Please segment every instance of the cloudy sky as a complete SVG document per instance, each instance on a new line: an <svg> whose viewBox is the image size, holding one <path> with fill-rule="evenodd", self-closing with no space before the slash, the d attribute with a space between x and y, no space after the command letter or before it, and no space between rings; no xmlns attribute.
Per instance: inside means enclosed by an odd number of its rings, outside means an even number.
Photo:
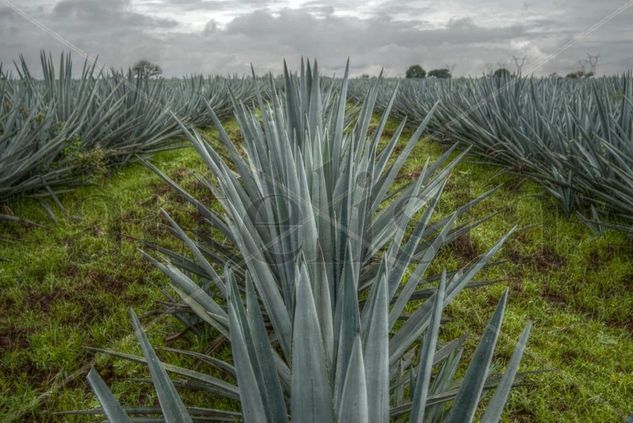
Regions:
<svg viewBox="0 0 633 423"><path fill-rule="evenodd" d="M248 74L250 62L261 73L280 70L283 58L296 65L301 56L319 59L321 67L332 73L340 74L347 58L351 60L352 74L375 74L382 68L391 76L402 75L409 64L420 63L427 69L454 65L456 75L475 75L504 64L513 70L513 57L528 56L524 70L535 74L566 73L579 69L588 54L600 54L597 73L612 73L633 69L633 0L473 0L409 1L381 0L371 1L347 0L269 1L265 0L0 0L0 62L10 63L22 53L29 63L37 64L40 49L57 52L77 49L73 54L77 63L83 59L77 50L98 58L103 66L128 67L141 57L160 64L167 76L174 76L191 73Z"/></svg>

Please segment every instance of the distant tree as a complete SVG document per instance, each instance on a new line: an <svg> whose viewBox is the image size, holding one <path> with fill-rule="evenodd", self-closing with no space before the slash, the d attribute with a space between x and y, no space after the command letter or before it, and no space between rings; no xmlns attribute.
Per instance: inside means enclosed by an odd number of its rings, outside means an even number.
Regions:
<svg viewBox="0 0 633 423"><path fill-rule="evenodd" d="M406 74L406 78L425 78L426 74L426 71L419 65L412 65L407 69Z"/></svg>
<svg viewBox="0 0 633 423"><path fill-rule="evenodd" d="M493 77L498 78L509 78L513 75L511 73L508 69L501 67L503 68L499 68L493 72Z"/></svg>
<svg viewBox="0 0 633 423"><path fill-rule="evenodd" d="M367 74L362 74L360 78L363 79L368 79L371 77Z"/></svg>
<svg viewBox="0 0 633 423"><path fill-rule="evenodd" d="M573 72L566 75L565 79L581 79L590 78L594 76L595 75L591 72L585 72L581 70L579 71Z"/></svg>
<svg viewBox="0 0 633 423"><path fill-rule="evenodd" d="M452 77L450 70L447 68L442 68L440 69L434 69L428 72L427 76L429 77L433 77L443 79L448 79Z"/></svg>
<svg viewBox="0 0 633 423"><path fill-rule="evenodd" d="M146 79L160 76L162 74L162 70L160 66L156 64L152 63L144 59L137 62L133 67L133 71L138 78L144 78Z"/></svg>

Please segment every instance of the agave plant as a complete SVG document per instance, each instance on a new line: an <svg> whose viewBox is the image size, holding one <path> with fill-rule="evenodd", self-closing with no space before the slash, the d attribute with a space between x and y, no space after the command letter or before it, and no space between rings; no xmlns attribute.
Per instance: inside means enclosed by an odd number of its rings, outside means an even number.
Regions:
<svg viewBox="0 0 633 423"><path fill-rule="evenodd" d="M490 366L508 295L504 294L462 380L455 378L463 350L461 339L440 343L439 330L443 308L467 285L502 245L504 238L472 265L453 273L442 272L436 280L428 268L442 245L467 231L472 225L456 226L456 218L482 198L478 198L445 218L432 219L446 180L458 159L443 167L452 149L431 165L428 161L418 178L397 188L393 184L429 119L422 123L398 155L391 157L402 133L404 121L386 145L380 143L389 114L388 107L372 133L370 124L379 87L370 90L354 123L346 120L347 73L336 90L331 85L323 93L316 64L303 68L299 77L285 72L283 96L271 82L271 103L256 95L261 115L235 99L235 113L244 138L243 155L212 112L227 159L195 130L187 133L214 176L201 179L222 205L223 213L216 213L172 182L182 195L197 207L210 226L224 235L233 247L221 247L209 237L192 238L166 214L175 234L189 247L191 258L161 248L169 263L146 254L172 281L172 285L192 314L231 340L233 364L209 356L180 350L228 373L227 381L206 374L162 363L151 348L134 313L132 319L144 357L107 350L95 350L149 365L161 408L141 409L142 414L162 414L165 421L202 421L229 417L216 409L187 408L167 375L168 371L213 394L240 400L241 418L247 422L326 421L472 421L485 388L497 388L485 412L484 421L498 421L518 369L530 327L525 330L504 375L492 375ZM123 421L140 409L123 409L94 371L88 378L101 404L101 411L112 421ZM222 274L216 272L218 265L225 267Z"/></svg>
<svg viewBox="0 0 633 423"><path fill-rule="evenodd" d="M40 189L44 186L68 183L73 165L55 166L55 162L65 147L67 140L75 136L75 123L81 118L79 109L69 116L66 122L60 126L51 113L47 103L13 91L12 84L7 81L0 81L0 200L27 191Z"/></svg>

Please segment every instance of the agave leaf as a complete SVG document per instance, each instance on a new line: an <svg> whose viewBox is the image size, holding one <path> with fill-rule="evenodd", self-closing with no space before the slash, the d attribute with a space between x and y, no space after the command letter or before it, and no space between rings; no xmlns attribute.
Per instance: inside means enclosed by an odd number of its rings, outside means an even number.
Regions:
<svg viewBox="0 0 633 423"><path fill-rule="evenodd" d="M173 348L167 347L163 347L159 349L165 351L183 355L191 357L196 359L209 365L217 368L225 372L230 375L235 376L235 367L232 365L224 361L206 354L199 353L192 351Z"/></svg>
<svg viewBox="0 0 633 423"><path fill-rule="evenodd" d="M500 330L508 294L508 290L506 289L488 326L474 354L471 362L467 370L462 384L448 418L448 422L469 422L473 420L476 409L488 375L489 368L496 343Z"/></svg>
<svg viewBox="0 0 633 423"><path fill-rule="evenodd" d="M369 413L367 393L367 383L360 336L358 333L355 338L346 371L337 414L337 421L341 423L364 423L369 422ZM372 415L372 419L376 421L385 421L380 419L380 415Z"/></svg>
<svg viewBox="0 0 633 423"><path fill-rule="evenodd" d="M293 331L291 409L294 420L305 422L326 422L333 421L332 400L326 362L326 358L315 304L306 269L302 267L297 273L296 304Z"/></svg>
<svg viewBox="0 0 633 423"><path fill-rule="evenodd" d="M257 421L267 418L267 409L265 403L265 392L262 391L263 386L259 385L256 373L258 364L255 357L251 357L248 344L249 343L247 331L246 314L234 282L229 281L231 306L229 310L232 345L232 352L237 371L237 378L240 389L240 396L242 412L245 421Z"/></svg>
<svg viewBox="0 0 633 423"><path fill-rule="evenodd" d="M387 280L383 277L375 287L372 301L371 314L368 320L368 328L364 329L365 336L363 338L366 387L367 414L376 422L388 422L389 416L389 342Z"/></svg>
<svg viewBox="0 0 633 423"><path fill-rule="evenodd" d="M161 213L168 221L179 237L194 255L196 259L196 263L205 270L208 276L216 285L220 291L221 294L226 297L226 290L223 282L212 267L205 258L202 253L193 240L187 236L187 235L165 210L161 208Z"/></svg>
<svg viewBox="0 0 633 423"><path fill-rule="evenodd" d="M130 418L115 398L113 394L93 367L88 374L87 378L91 387L102 407L101 411L110 422L124 423L131 422Z"/></svg>
<svg viewBox="0 0 633 423"><path fill-rule="evenodd" d="M428 331L421 349L419 367L416 383L412 398L412 406L410 422L415 423L422 423L424 419L427 402L428 392L430 384L432 367L439 333L439 328L441 321L441 316L444 303L444 298L446 283L446 272L444 271L434 300L433 309Z"/></svg>
<svg viewBox="0 0 633 423"><path fill-rule="evenodd" d="M488 405L485 413L482 419L482 423L490 423L500 421L504 406L506 402L520 364L521 359L527 343L531 327L531 322L528 322L520 338L511 358L506 371L501 381Z"/></svg>
<svg viewBox="0 0 633 423"><path fill-rule="evenodd" d="M137 339L140 345L148 365L154 386L156 390L160 405L166 422L171 423L180 423L193 422L185 406L168 376L163 363L159 360L150 344L134 311L130 309L130 314Z"/></svg>
<svg viewBox="0 0 633 423"><path fill-rule="evenodd" d="M141 253L157 267L170 277L174 285L175 290L200 318L211 325L224 335L229 335L226 329L227 323L227 315L225 310L199 286L196 284L176 267L169 264L165 265L160 262L149 255L141 251Z"/></svg>
<svg viewBox="0 0 633 423"><path fill-rule="evenodd" d="M360 317L358 301L358 292L356 288L356 275L352 261L348 258L351 254L351 244L348 244L348 254L344 263L344 268L337 298L337 303L335 311L335 337L336 365L334 379L334 385L335 401L339 398L342 392L344 383L344 379L347 373L347 366L350 361L350 356L352 352L354 340L357 333L361 330L360 325ZM338 403L335 403L335 407L338 407Z"/></svg>
<svg viewBox="0 0 633 423"><path fill-rule="evenodd" d="M241 413L232 411L195 407L188 407L187 410L195 421L199 418L214 418L223 421L234 421L241 418ZM161 410L160 407L127 407L123 410L129 415L138 415L161 414ZM93 409L87 409L53 413L55 415L98 415L104 412L102 408L95 408ZM136 419L131 421L137 421ZM114 420L117 422L120 420Z"/></svg>
<svg viewBox="0 0 633 423"><path fill-rule="evenodd" d="M220 394L228 398L239 399L239 391L235 385L225 381L200 372L166 363L160 364L168 371L184 377L201 383L209 391ZM94 348L88 348L89 351L101 353L131 361L144 364L148 363L145 357L120 352L108 349Z"/></svg>
<svg viewBox="0 0 633 423"><path fill-rule="evenodd" d="M255 357L258 367L259 374L258 376L259 384L264 393L266 404L268 420L282 422L287 421L287 414L285 401L277 369L274 363L274 354L269 341L259 305L257 299L255 291L250 279L247 279L247 286L246 295L247 307L246 316L249 328L251 332L253 346L251 355ZM237 293L235 286L232 292Z"/></svg>

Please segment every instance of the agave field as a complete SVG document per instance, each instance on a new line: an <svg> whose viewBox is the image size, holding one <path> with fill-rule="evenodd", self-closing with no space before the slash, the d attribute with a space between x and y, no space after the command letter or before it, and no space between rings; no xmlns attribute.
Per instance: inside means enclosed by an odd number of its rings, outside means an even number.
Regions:
<svg viewBox="0 0 633 423"><path fill-rule="evenodd" d="M529 78L491 78L415 81L381 79L321 78L316 61L277 77L150 79L86 64L77 76L67 55L58 64L42 54L43 79L34 78L22 60L11 73L0 69L0 205L3 209L0 285L4 288L0 351L5 374L0 381L0 411L6 421L211 422L392 422L623 421L633 410L631 255L629 234L633 223L633 110L630 75L581 81ZM117 214L96 212L91 188L117 206ZM493 162L510 170L495 181ZM539 202L544 219L535 222L535 203ZM48 373L35 383L28 373Z"/></svg>
<svg viewBox="0 0 633 423"><path fill-rule="evenodd" d="M230 90L235 96L248 95L252 92L253 81L195 76L177 80L152 80L134 77L131 71L126 73L96 69L96 63L85 62L80 75L73 75L73 65L70 57L63 54L57 67L52 58L42 53L41 60L43 79L34 79L23 59L16 64L14 73L0 68L0 202L19 195L51 190L76 183L78 178L107 165L123 164L136 155L154 152L169 146L170 140L180 131L173 115L182 116L186 123L200 125L210 124L206 107L212 107L220 117L230 115Z"/></svg>
<svg viewBox="0 0 633 423"><path fill-rule="evenodd" d="M433 135L452 142L459 141L473 147L473 151L485 160L499 164L513 171L537 181L558 200L561 208L567 215L578 213L593 226L611 225L630 233L633 222L633 143L633 108L632 74L627 75L572 81L556 77L543 78L489 77L474 79L407 81L389 81L384 83L381 103L382 108L387 107L391 91L396 85L402 84L393 111L399 116L406 116L414 124L421 122L438 101L439 106L430 125ZM368 87L366 82L359 79L353 90L361 97Z"/></svg>

